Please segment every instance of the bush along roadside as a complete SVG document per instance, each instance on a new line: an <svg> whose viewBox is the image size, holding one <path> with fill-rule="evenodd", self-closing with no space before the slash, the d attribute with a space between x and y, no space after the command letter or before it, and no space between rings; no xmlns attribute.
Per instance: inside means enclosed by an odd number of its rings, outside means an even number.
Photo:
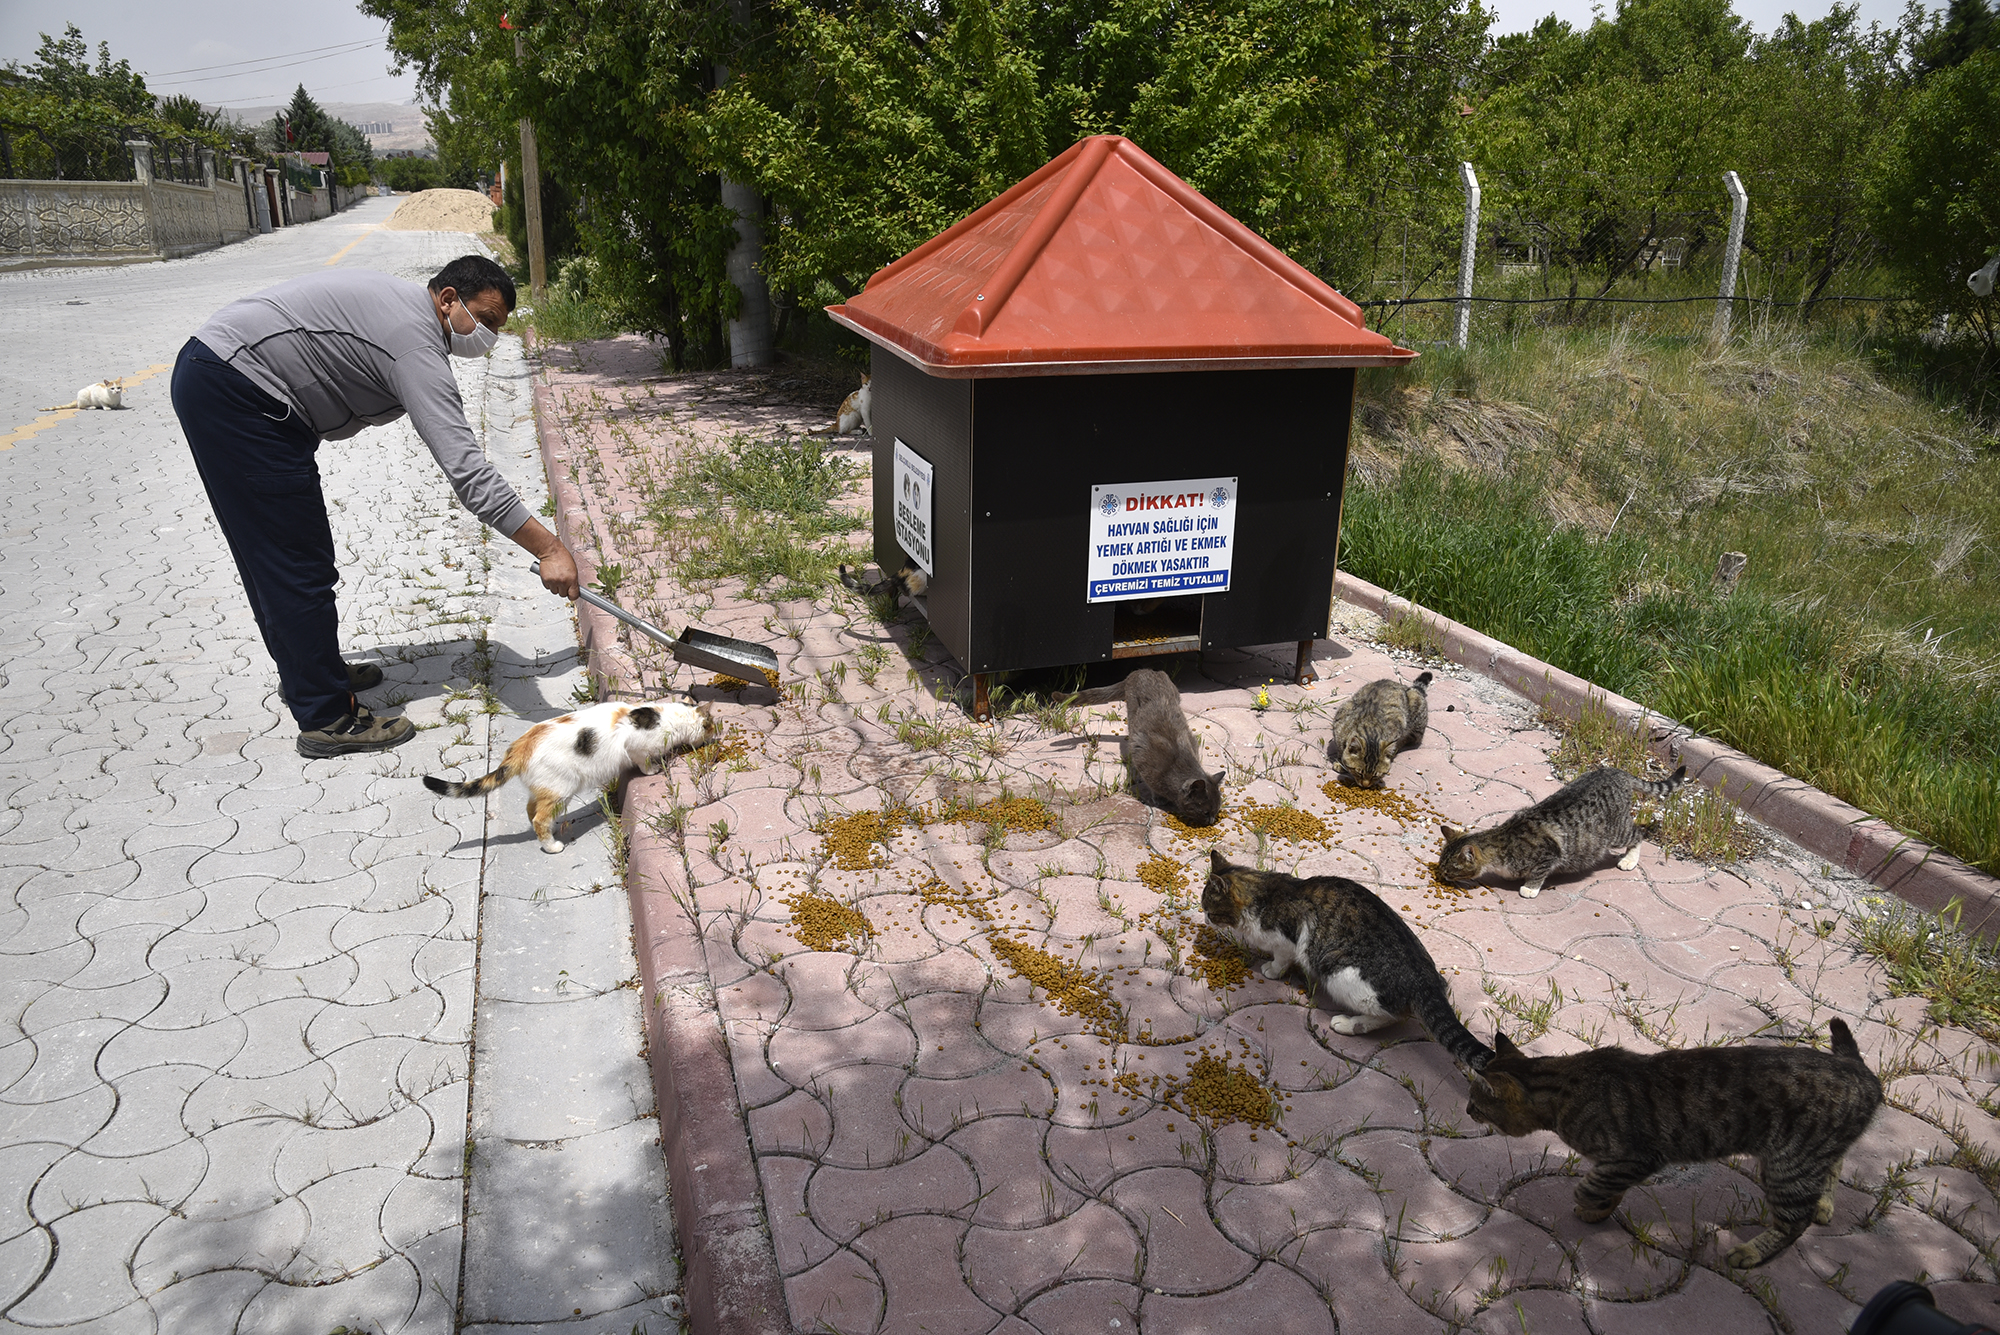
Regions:
<svg viewBox="0 0 2000 1335"><path fill-rule="evenodd" d="M1927 671L1924 664L1900 661L1827 605L1713 590L1707 566L1629 535L1599 537L1548 518L1540 479L1524 472L1506 479L1449 472L1417 455L1379 485L1351 485L1344 507L1340 562L1352 573L1660 712L1860 807L1987 872L2000 876L2000 686L1974 675Z"/></svg>

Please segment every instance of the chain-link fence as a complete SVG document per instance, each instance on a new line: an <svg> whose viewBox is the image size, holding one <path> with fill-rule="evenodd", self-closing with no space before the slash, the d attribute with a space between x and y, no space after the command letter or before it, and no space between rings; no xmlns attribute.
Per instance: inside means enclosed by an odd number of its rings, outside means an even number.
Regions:
<svg viewBox="0 0 2000 1335"><path fill-rule="evenodd" d="M1724 181L1660 180L1563 172L1481 173L1473 172L1478 202L1469 303L1461 302L1461 272L1466 240L1468 181L1440 172L1413 177L1395 192L1396 205L1360 222L1358 248L1350 240L1345 289L1366 311L1371 325L1408 346L1455 341L1462 304L1475 334L1508 333L1529 327L1618 325L1649 336L1707 336L1715 329L1729 251L1732 202ZM1782 315L1872 327L1897 298L1877 262L1877 249L1861 221L1859 188L1851 183L1799 182L1751 176L1742 180L1747 196L1745 224L1729 307L1731 322Z"/></svg>

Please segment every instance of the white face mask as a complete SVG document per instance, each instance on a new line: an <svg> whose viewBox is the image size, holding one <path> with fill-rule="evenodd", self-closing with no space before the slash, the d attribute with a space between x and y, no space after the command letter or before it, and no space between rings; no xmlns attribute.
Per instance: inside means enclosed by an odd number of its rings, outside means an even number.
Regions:
<svg viewBox="0 0 2000 1335"><path fill-rule="evenodd" d="M454 317L447 316L451 355L462 358L474 358L483 357L497 344L498 332L489 328L477 319L460 301L457 308L464 310L472 323L472 330L467 333L458 332Z"/></svg>

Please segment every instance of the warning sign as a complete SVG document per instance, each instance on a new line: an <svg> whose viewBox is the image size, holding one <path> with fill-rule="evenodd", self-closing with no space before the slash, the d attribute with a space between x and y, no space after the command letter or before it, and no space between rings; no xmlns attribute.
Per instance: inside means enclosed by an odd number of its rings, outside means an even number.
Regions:
<svg viewBox="0 0 2000 1335"><path fill-rule="evenodd" d="M1091 494L1087 601L1092 603L1203 592L1222 592L1228 589L1237 499L1237 477L1172 481L1094 485Z"/></svg>
<svg viewBox="0 0 2000 1335"><path fill-rule="evenodd" d="M933 532L932 466L899 438L894 441L894 535L897 543L916 566L928 574L933 574Z"/></svg>

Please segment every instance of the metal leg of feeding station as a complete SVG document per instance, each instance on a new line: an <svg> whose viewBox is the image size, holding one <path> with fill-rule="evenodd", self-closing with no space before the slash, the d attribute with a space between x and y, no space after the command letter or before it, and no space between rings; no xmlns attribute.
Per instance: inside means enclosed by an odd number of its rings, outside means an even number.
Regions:
<svg viewBox="0 0 2000 1335"><path fill-rule="evenodd" d="M1294 676L1295 684L1304 685L1310 684L1314 680L1311 664L1311 651L1314 640L1304 639L1298 642L1298 650Z"/></svg>
<svg viewBox="0 0 2000 1335"><path fill-rule="evenodd" d="M990 681L990 673L974 673L973 678L973 718L980 722L990 721L992 714L989 695Z"/></svg>

